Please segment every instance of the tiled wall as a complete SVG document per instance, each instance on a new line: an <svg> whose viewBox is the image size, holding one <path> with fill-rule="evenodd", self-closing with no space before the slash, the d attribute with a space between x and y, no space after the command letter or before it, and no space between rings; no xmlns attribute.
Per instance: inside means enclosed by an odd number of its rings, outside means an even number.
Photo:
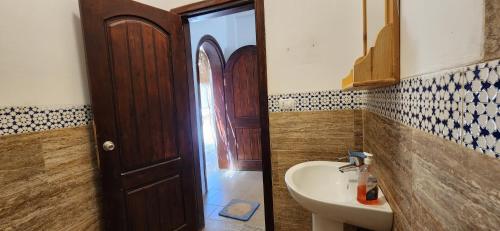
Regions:
<svg viewBox="0 0 500 231"><path fill-rule="evenodd" d="M412 217L414 213L426 210L412 203L440 203L427 199L432 197L419 198L417 187L432 187L428 183L438 184L444 179L433 176L449 177L441 169L454 173L454 169L468 166L462 176L472 176L446 179L457 184L471 184L476 188L468 188L463 185L455 186L456 192L467 190L482 191L489 190L490 195L474 194L480 197L487 196L498 200L499 190L496 185L491 185L493 173L498 172L498 161L486 156L499 158L499 105L500 73L499 60L438 73L406 79L396 86L366 91L332 91L274 95L269 97L274 190L277 227L283 230L297 230L309 227L310 216L289 197L282 179L286 170L294 164L305 161L322 159L331 160L346 153L348 148L372 150L376 152L400 154L381 156L388 165L379 168L389 173L384 181L396 207L396 216L414 219L424 219L422 225L429 221L424 216ZM36 151L24 149L30 147L50 147L58 144L58 139L47 139L46 137L58 137L62 140L72 132L82 135L80 128L70 128L89 124L91 120L90 108L86 106L54 108L24 107L0 108L0 140L3 156L27 154L35 155ZM64 150L72 153L79 144L89 148L79 154L81 158L94 158L90 146L91 133L85 133L87 138L75 138L73 146L65 146ZM43 158L34 162L21 163L25 167L16 167L19 163L10 158L2 162L10 168L30 168L35 169L50 158L50 152L40 151L45 155L32 158ZM384 124L392 124L385 128L392 138L399 137L394 143L380 142L381 137L369 136L371 129L382 130ZM21 225L36 224L44 213L25 213L26 221L8 217ZM415 142L423 146L428 142L437 150L427 150L443 159L420 155ZM286 111L279 109L279 99L294 99L296 107ZM24 176L10 179L21 187L33 180ZM421 169L416 174L413 168L405 168L404 164L428 166L427 173ZM436 216L436 225L446 226L451 220L447 217ZM490 208L485 204L475 202L472 212L479 214L481 209ZM92 196L94 188L88 186L88 180L83 185L70 180L66 183L84 186ZM16 194L0 195L3 199L12 196L9 202L21 203ZM70 179L71 171L61 171L56 174L63 179ZM60 186L46 183L46 190L53 192ZM37 175L36 180L50 179L50 170L47 174ZM494 216L485 221L485 225L498 224ZM58 161L69 161L70 155L60 155ZM3 180L14 171L0 171ZM8 140L11 145L21 145L15 153L11 146L6 146ZM404 227L408 227L405 219L395 219ZM95 166L82 162L81 168L95 168ZM46 223L46 228L53 224L57 227L64 227L57 223ZM39 133L18 135L33 131L45 131ZM435 209L444 211L450 208L444 206ZM451 190L442 195L450 195L455 192ZM46 193L35 189L34 193ZM86 216L92 221L94 215ZM16 143L16 138L25 143ZM457 152L458 157L449 155ZM56 131L47 130L69 128ZM70 196L77 192L68 192ZM394 152L389 145L394 145ZM481 180L474 178L484 176Z"/></svg>
<svg viewBox="0 0 500 231"><path fill-rule="evenodd" d="M330 90L331 91L308 92L295 93L271 95L269 97L269 112L302 111L326 111L335 110L358 109L362 108L364 102L364 98L365 91L352 91ZM280 100L284 99L292 99L294 102L294 107L290 109L282 109L280 106Z"/></svg>
<svg viewBox="0 0 500 231"><path fill-rule="evenodd" d="M499 116L500 94L500 71L499 60L488 62L448 71L403 80L400 84L367 92L366 110L363 117L364 150L375 154L375 161L382 186L395 213L394 230L494 230L500 227L500 187L497 177L500 172L500 162L492 157L499 159L500 147Z"/></svg>
<svg viewBox="0 0 500 231"><path fill-rule="evenodd" d="M368 91L366 98L366 106L368 110L387 117L407 125L460 144L493 157L500 158L500 121L497 119L500 115L499 107L500 103L499 91L500 87L500 71L499 60L488 62L457 69L403 80L399 85Z"/></svg>
<svg viewBox="0 0 500 231"><path fill-rule="evenodd" d="M25 133L51 130L56 129L83 126L88 125L92 118L90 106L86 105L80 106L43 107L30 106L14 107L0 107L0 136Z"/></svg>
<svg viewBox="0 0 500 231"><path fill-rule="evenodd" d="M374 154L376 170L383 191L394 212L393 230L409 231L434 230L497 230L500 225L500 185L498 179L500 171L500 161L448 140L438 138L424 131L410 127L396 121L369 111L364 111L363 120L364 150Z"/></svg>
<svg viewBox="0 0 500 231"><path fill-rule="evenodd" d="M485 0L485 28L484 32L485 36L484 43L484 58L487 60L495 59L500 57L500 26L499 28L500 22L500 1L496 0Z"/></svg>
<svg viewBox="0 0 500 231"><path fill-rule="evenodd" d="M318 160L334 160L338 157L346 156L348 149L361 149L363 139L362 134L362 115L360 110L336 110L331 111L291 112L274 112L270 113L270 132L272 159L274 214L276 230L297 231L306 231L311 229L311 214L295 202L288 193L284 180L286 170L296 164L307 161Z"/></svg>
<svg viewBox="0 0 500 231"><path fill-rule="evenodd" d="M490 62L403 80L399 85L374 90L347 92L338 91L316 92L276 95L270 96L270 123L275 215L277 230L306 230L311 227L310 214L304 210L289 196L282 178L289 167L301 162L313 160L332 160L337 156L346 155L347 149L339 150L336 145L342 146L340 137L352 132L357 139L347 142L354 147L375 153L383 188L395 212L395 230L486 230L500 226L499 210L500 192L497 176L500 171L499 152L499 92L500 86L499 77L500 69L498 60ZM279 109L279 99L295 99L296 107L288 110ZM339 129L346 123L352 128ZM359 107L363 110L351 110Z"/></svg>
<svg viewBox="0 0 500 231"><path fill-rule="evenodd" d="M0 192L0 230L100 230L99 188L96 160L94 151L92 130L87 125L75 128L70 128L39 132L35 133L0 136L0 184L2 188Z"/></svg>
<svg viewBox="0 0 500 231"><path fill-rule="evenodd" d="M344 91L336 90L321 92L311 92L275 95L269 96L269 110L273 112L294 111L323 111L345 109L356 109L363 108L426 132L460 144L493 157L500 158L500 123L497 119L500 114L499 106L500 72L499 60L487 62L447 71L420 76L402 80L399 84L389 87L365 91ZM280 99L294 99L297 107L283 111L279 106Z"/></svg>
<svg viewBox="0 0 500 231"><path fill-rule="evenodd" d="M100 230L100 220L99 184L92 131L89 127L92 118L90 106L32 107L6 107L0 108L0 184L4 187L0 192L0 230Z"/></svg>

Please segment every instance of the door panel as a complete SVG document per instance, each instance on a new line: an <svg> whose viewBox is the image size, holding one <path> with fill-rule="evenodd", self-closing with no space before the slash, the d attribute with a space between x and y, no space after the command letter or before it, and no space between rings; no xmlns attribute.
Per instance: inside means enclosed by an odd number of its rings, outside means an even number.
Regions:
<svg viewBox="0 0 500 231"><path fill-rule="evenodd" d="M254 118L259 116L259 105L258 101L259 97L259 83L257 77L256 55L250 54L250 53L246 55L234 56L235 62L231 71L234 99L236 100L234 103L234 116L237 118L246 118L244 117Z"/></svg>
<svg viewBox="0 0 500 231"><path fill-rule="evenodd" d="M116 0L80 0L80 8L85 39L89 80L91 89L92 103L101 169L106 227L109 230L195 230L195 196L194 161L189 113L189 102L187 70L180 16L132 1ZM106 141L111 141L117 146L113 149L104 150L102 144Z"/></svg>
<svg viewBox="0 0 500 231"><path fill-rule="evenodd" d="M228 121L227 130L229 149L232 161L233 167L240 170L261 170L262 166L260 115L259 88L261 86L258 75L256 46L245 46L234 52L229 59L224 72L227 120Z"/></svg>
<svg viewBox="0 0 500 231"><path fill-rule="evenodd" d="M180 176L175 176L170 178L159 181L134 190L128 191L126 200L128 209L127 214L130 221L130 226L132 230L176 230L182 228L185 224L184 212L177 212L182 211L184 206L182 203L184 200L181 188ZM161 195L163 195L170 195L167 197Z"/></svg>
<svg viewBox="0 0 500 231"><path fill-rule="evenodd" d="M237 128L236 131L236 140L245 140L249 142L239 142L236 148L237 150L238 160L260 160L261 154L260 148L261 146L260 140L261 130L260 128Z"/></svg>
<svg viewBox="0 0 500 231"><path fill-rule="evenodd" d="M173 99L172 77L169 65L171 58L167 51L169 43L168 35L149 23L137 19L123 18L108 23L108 43L111 48L110 57L113 61L112 68L114 74L113 83L115 87L115 95L117 110L118 130L124 131L119 140L120 147L125 147L120 156L123 169L131 170L151 164L178 157L175 145L175 111L169 109L174 107ZM161 70L157 70L156 66L161 66ZM164 55L156 55L156 52Z"/></svg>

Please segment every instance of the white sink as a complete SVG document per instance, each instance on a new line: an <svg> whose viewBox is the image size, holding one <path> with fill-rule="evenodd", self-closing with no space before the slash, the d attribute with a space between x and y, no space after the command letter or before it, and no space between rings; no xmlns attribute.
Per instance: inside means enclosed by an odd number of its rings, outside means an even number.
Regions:
<svg viewBox="0 0 500 231"><path fill-rule="evenodd" d="M298 164L292 167L286 172L285 179L286 184L291 195L298 203L313 214L313 231L334 230L343 230L343 222L360 227L375 230L391 230L393 217L393 212L386 200L381 190L379 190L379 205L365 205L360 203L356 200L357 192L357 187L358 171L354 171L342 173L338 170L339 167L348 164L344 162L314 161Z"/></svg>

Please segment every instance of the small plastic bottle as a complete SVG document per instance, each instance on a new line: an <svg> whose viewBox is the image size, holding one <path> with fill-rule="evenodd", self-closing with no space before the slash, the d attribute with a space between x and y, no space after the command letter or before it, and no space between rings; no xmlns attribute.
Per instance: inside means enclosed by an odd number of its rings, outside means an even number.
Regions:
<svg viewBox="0 0 500 231"><path fill-rule="evenodd" d="M365 153L366 157L364 160L364 164L360 168L358 184L357 189L357 199L359 203L370 205L375 205L379 203L378 198L378 182L376 177L374 176L372 168L373 159L373 155L369 153Z"/></svg>

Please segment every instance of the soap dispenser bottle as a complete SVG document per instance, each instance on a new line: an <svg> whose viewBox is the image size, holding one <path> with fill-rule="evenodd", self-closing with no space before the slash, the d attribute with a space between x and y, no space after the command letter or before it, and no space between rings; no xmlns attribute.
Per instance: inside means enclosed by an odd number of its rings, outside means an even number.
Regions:
<svg viewBox="0 0 500 231"><path fill-rule="evenodd" d="M373 154L365 153L366 157L364 160L364 164L360 167L358 183L357 190L357 199L359 203L370 205L378 204L378 183L377 179L373 173L373 166L372 168L373 160Z"/></svg>

